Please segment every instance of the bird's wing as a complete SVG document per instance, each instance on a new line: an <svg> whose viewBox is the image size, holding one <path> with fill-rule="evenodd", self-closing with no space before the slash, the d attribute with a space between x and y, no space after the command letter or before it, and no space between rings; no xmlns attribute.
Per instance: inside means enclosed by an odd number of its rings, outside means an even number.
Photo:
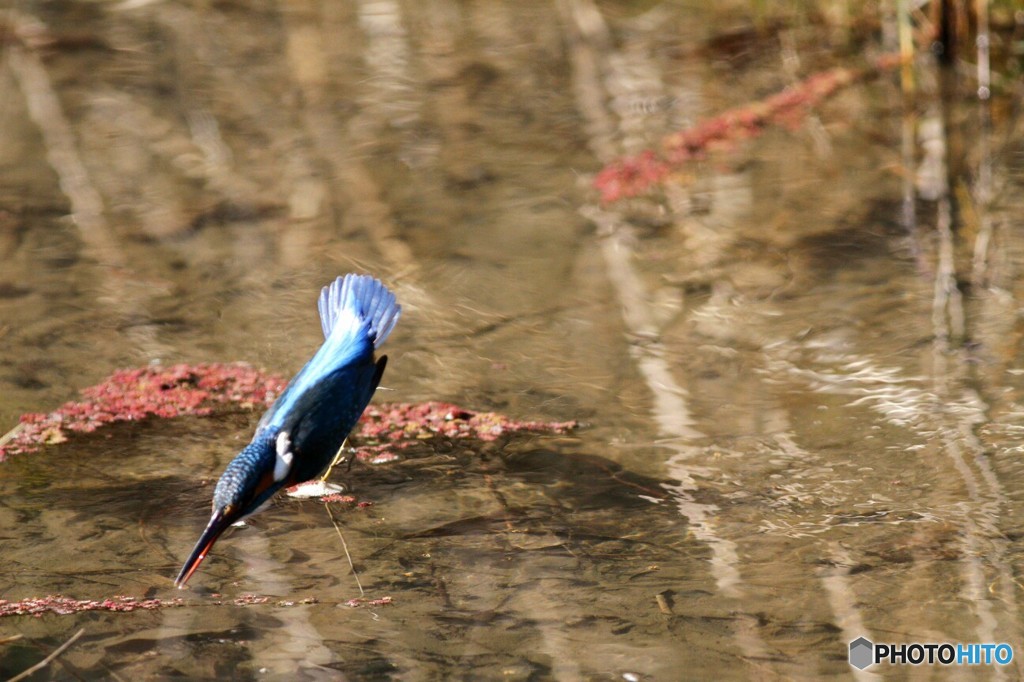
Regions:
<svg viewBox="0 0 1024 682"><path fill-rule="evenodd" d="M361 383L358 379L373 363L373 350L364 327L346 337L335 334L329 337L302 369L292 380L261 420L259 429L265 426L275 426L282 428L308 412L319 402L330 399L352 401L345 394Z"/></svg>
<svg viewBox="0 0 1024 682"><path fill-rule="evenodd" d="M272 421L278 440L277 461L282 468L281 472L275 471L275 480L287 479L285 486L317 477L327 466L359 419L380 381L387 358L382 356L376 363L363 363L348 365L327 376L295 398L290 409L276 416Z"/></svg>

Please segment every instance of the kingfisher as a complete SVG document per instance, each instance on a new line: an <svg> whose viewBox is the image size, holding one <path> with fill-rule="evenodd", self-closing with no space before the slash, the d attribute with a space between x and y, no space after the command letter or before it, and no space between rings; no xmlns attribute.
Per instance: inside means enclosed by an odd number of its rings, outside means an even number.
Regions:
<svg viewBox="0 0 1024 682"><path fill-rule="evenodd" d="M382 282L367 275L349 274L336 280L322 289L318 302L320 320L325 340L319 349L288 385L259 421L251 441L228 465L215 487L210 520L174 582L182 589L225 529L258 509L281 489L311 480L319 476L341 457L345 440L367 406L381 379L388 356L375 357L375 352L391 333L402 311L394 295Z"/></svg>

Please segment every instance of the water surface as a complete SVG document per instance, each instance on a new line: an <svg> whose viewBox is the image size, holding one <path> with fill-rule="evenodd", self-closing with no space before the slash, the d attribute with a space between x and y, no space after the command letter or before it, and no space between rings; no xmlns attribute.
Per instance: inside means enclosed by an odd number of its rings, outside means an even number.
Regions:
<svg viewBox="0 0 1024 682"><path fill-rule="evenodd" d="M890 51L891 16L837 16L830 7L769 16L762 4L665 4L373 2L372 3L15 2L0 64L0 432L25 412L50 410L120 368L159 362L245 361L283 375L296 371L320 342L314 302L320 286L346 271L371 271L393 285L406 311L391 339L382 401L445 400L518 418L585 422L572 436L517 436L491 444L426 442L398 464L357 467L339 478L372 507L330 511L322 502L283 500L222 540L183 594L170 583L206 520L213 481L255 427L256 412L121 425L0 464L0 599L61 594L78 599L184 597L178 609L3 618L0 635L25 635L0 647L0 671L10 676L34 664L80 629L86 632L38 678L330 679L774 679L858 676L845 660L849 640L1019 643L1022 408L1021 332L1019 90L1007 80L979 103L974 77L945 72L925 53L916 61L914 94L891 72L852 85L806 115L710 153L650 196L602 206L589 181L604 162L657 144L663 135L774 93L828 67L863 68L862 55ZM1018 677L1016 664L961 673ZM875 668L897 679L907 670Z"/></svg>

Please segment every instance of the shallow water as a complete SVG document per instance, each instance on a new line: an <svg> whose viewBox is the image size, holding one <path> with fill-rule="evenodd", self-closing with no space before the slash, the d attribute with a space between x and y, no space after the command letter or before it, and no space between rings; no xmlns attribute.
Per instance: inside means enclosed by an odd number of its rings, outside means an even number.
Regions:
<svg viewBox="0 0 1024 682"><path fill-rule="evenodd" d="M121 425L0 463L0 600L63 594L76 599L184 597L176 609L2 618L0 667L5 679L39 661L80 629L85 633L36 678L310 679L746 679L864 677L847 663L848 641L1020 643L1023 412L1020 314L1020 100L1012 58L993 63L1005 80L980 104L973 76L944 74L927 54L915 62L916 95L907 97L895 71L849 86L804 117L718 149L653 196L602 206L589 182L605 161L655 145L663 135L778 91L807 75L889 49L890 17L837 17L831 8L769 17L762 4L620 6L573 0L550 3L375 2L357 3L15 3L0 61L0 400L0 433L26 412L49 411L122 366L243 360L285 375L298 369L320 341L314 302L320 286L344 271L370 271L393 284L406 312L387 345L390 365L377 401L446 400L523 419L582 421L570 436L517 436L492 444L424 444L398 464L357 466L336 478L373 506L343 510L312 501L282 500L221 540L184 593L170 583L206 520L213 481L255 427L256 412ZM1010 667L959 669L962 676L1020 677L1020 650ZM943 675L943 669L874 667L886 677Z"/></svg>

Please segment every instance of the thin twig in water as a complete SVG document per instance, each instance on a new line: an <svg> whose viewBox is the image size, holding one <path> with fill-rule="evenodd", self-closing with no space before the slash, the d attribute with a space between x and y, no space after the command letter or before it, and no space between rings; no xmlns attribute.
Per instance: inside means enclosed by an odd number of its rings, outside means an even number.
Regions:
<svg viewBox="0 0 1024 682"><path fill-rule="evenodd" d="M320 479L321 483L326 483L327 480L335 466L345 459L345 450L348 440L347 436L332 460L332 462ZM349 466L351 466L351 460L349 460Z"/></svg>
<svg viewBox="0 0 1024 682"><path fill-rule="evenodd" d="M2 436L0 436L0 447L1 447L13 439L23 428L23 424L19 423L6 433Z"/></svg>
<svg viewBox="0 0 1024 682"><path fill-rule="evenodd" d="M61 654L75 642L85 632L84 628L76 632L72 637L41 661L17 675L9 679L8 682L15 682L27 678L39 670L44 668Z"/></svg>
<svg viewBox="0 0 1024 682"><path fill-rule="evenodd" d="M348 548L342 532L331 511L329 503L325 503L325 508L334 527L339 536L347 559L350 565L351 571L360 593L361 599L365 594Z"/></svg>

